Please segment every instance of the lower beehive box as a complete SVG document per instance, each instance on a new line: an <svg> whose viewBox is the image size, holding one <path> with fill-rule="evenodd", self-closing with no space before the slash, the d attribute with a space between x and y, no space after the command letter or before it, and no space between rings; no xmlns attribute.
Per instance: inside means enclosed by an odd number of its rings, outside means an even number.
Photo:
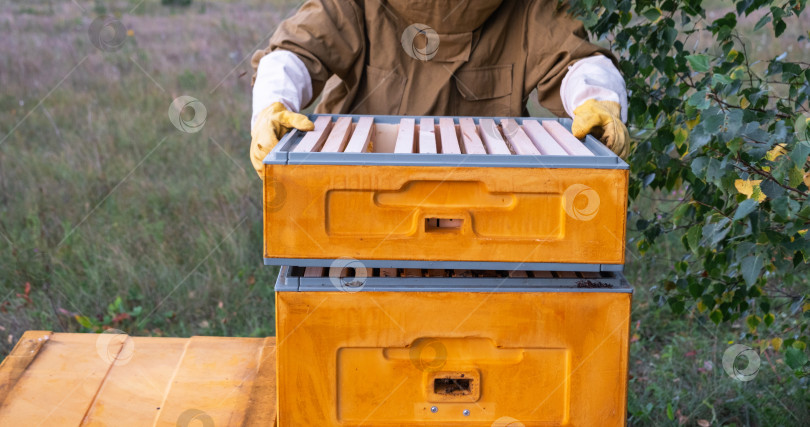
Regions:
<svg viewBox="0 0 810 427"><path fill-rule="evenodd" d="M580 142L568 130L570 120L523 118L420 117L312 115L316 130L309 132L290 131L264 160L264 255L267 265L329 265L329 259L348 256L374 267L409 266L417 268L443 268L468 263L468 267L503 269L525 268L579 271L621 271L624 260L628 165L590 135Z"/></svg>
<svg viewBox="0 0 810 427"><path fill-rule="evenodd" d="M278 426L328 425L353 426L404 426L585 425L618 426L625 423L629 324L632 289L619 272L583 273L543 271L507 271L283 267L276 286Z"/></svg>

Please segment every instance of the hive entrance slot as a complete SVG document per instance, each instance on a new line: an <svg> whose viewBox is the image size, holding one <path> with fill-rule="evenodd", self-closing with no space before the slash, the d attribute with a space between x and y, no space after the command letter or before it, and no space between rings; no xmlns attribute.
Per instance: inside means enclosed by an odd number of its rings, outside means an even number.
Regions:
<svg viewBox="0 0 810 427"><path fill-rule="evenodd" d="M463 219L455 218L440 218L432 217L430 218L425 218L425 230L429 232L430 231L453 230L460 230L463 223Z"/></svg>
<svg viewBox="0 0 810 427"><path fill-rule="evenodd" d="M471 394L471 389L472 379L466 378L434 378L434 393L438 395L459 396L465 396Z"/></svg>

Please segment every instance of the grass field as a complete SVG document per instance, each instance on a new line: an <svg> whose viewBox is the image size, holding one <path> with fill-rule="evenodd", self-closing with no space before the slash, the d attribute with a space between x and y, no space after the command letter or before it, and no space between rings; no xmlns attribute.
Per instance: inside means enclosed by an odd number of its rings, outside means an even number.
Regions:
<svg viewBox="0 0 810 427"><path fill-rule="evenodd" d="M263 46L274 28L299 2L246 0L226 2L196 1L188 8L168 8L156 0L102 1L0 1L0 147L0 356L8 353L23 331L33 329L74 332L117 328L134 335L171 336L209 335L264 336L273 334L273 284L277 270L261 265L261 185L248 160L250 101L250 53ZM633 251L632 230L626 273L636 288L632 329L629 417L633 425L799 425L810 418L807 379L796 379L775 351L763 352L761 371L752 382L738 382L723 373L722 353L742 335L739 325L716 326L701 315L675 316L655 298L657 281L679 256L680 242L666 242L642 259ZM169 104L181 94L199 98L207 110L206 122L198 133L181 133L168 119ZM114 14L129 31L120 46L103 51L93 44L88 29L98 13ZM660 195L649 194L630 209L647 213ZM790 46L791 55L810 57L810 44ZM756 46L770 46L770 41L756 39Z"/></svg>

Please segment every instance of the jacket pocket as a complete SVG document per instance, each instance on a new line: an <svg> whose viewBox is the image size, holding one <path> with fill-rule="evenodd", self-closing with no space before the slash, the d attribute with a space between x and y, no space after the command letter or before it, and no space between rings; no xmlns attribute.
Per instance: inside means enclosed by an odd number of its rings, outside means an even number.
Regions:
<svg viewBox="0 0 810 427"><path fill-rule="evenodd" d="M369 66L365 66L365 78L361 80L361 86L356 96L350 114L358 114L393 115L398 114L406 84L406 79L394 70L386 70Z"/></svg>
<svg viewBox="0 0 810 427"><path fill-rule="evenodd" d="M512 64L502 65L463 69L456 72L456 86L463 99L469 101L477 101L501 98L512 94Z"/></svg>
<svg viewBox="0 0 810 427"><path fill-rule="evenodd" d="M506 116L519 115L521 113L513 114L511 101L513 81L512 70L512 64L471 68L466 68L456 71L455 76L456 89L460 97L456 110L458 115Z"/></svg>

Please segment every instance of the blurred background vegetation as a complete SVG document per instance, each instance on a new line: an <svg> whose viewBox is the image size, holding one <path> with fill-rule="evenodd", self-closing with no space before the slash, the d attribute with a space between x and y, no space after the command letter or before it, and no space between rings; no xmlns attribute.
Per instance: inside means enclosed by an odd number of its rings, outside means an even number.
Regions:
<svg viewBox="0 0 810 427"><path fill-rule="evenodd" d="M196 1L181 7L182 1L132 0L102 1L0 0L0 145L0 357L8 353L24 330L40 329L64 332L91 332L113 327L138 336L181 336L202 335L265 336L274 334L273 287L277 269L261 265L261 186L248 161L251 98L249 58L254 50L264 46L278 23L301 4L297 1ZM631 332L629 419L635 425L785 425L810 419L807 379L795 377L779 352L764 348L760 373L750 382L733 381L722 369L722 355L731 342L746 343L744 321L716 325L699 313L676 314L658 298L658 285L685 251L679 239L662 237L641 256L634 242L642 236L630 226L626 274L636 288ZM182 94L200 99L208 111L205 125L199 133L183 134L170 123L167 113L171 101ZM783 52L810 62L810 41L782 45L769 29L742 34L752 55L775 56ZM95 47L87 33L91 23L100 14L119 19L129 32L120 47L106 52ZM641 218L666 208L671 195L645 189L630 210ZM711 19L720 18L733 7L730 2L704 2ZM806 31L810 24L806 13L801 21L788 21L788 31Z"/></svg>

